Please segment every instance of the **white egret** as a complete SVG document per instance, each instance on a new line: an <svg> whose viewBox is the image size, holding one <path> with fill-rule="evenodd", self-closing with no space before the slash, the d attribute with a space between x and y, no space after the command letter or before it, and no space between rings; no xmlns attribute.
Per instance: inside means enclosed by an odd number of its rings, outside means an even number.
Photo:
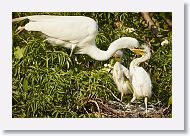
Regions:
<svg viewBox="0 0 190 136"><path fill-rule="evenodd" d="M113 71L113 77L114 81L117 86L118 90L121 94L121 100L122 102L123 95L126 94L132 94L133 92L132 87L130 82L131 78L130 80L130 74L128 69L120 63L122 55L123 55L123 52L120 50L118 50L115 54L114 56L116 61L118 61L114 64Z"/></svg>
<svg viewBox="0 0 190 136"><path fill-rule="evenodd" d="M117 50L125 48L133 48L138 47L139 43L135 38L129 37L122 37L111 43L107 51L100 50L96 45L95 40L98 33L98 26L96 22L91 18L83 16L61 16L41 15L36 15L32 16L27 16L13 19L12 22L23 21L21 20L28 19L29 21L26 25L22 27L21 26L16 30L19 32L24 29L28 31L37 31L43 33L46 37L48 42L52 44L52 45L61 46L71 49L71 54L69 55L72 55L74 49L77 47L79 49L74 53L79 54L86 54L90 56L92 58L96 60L103 61L108 60Z"/></svg>
<svg viewBox="0 0 190 136"><path fill-rule="evenodd" d="M134 59L130 64L130 68L129 69L130 73L131 81L133 88L134 94L133 92L133 97L131 101L132 102L137 98L138 98L144 97L145 109L147 114L147 100L152 94L152 87L151 80L149 75L144 69L144 68L139 66L140 63L144 62L149 59L150 59L151 54L150 52L150 48L148 46L144 45L144 49L143 52L142 57Z"/></svg>

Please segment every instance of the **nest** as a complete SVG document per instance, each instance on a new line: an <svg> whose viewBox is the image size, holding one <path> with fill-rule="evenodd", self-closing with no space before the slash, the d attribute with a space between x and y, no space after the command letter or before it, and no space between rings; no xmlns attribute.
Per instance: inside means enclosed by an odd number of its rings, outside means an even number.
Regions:
<svg viewBox="0 0 190 136"><path fill-rule="evenodd" d="M97 110L93 111L95 117L100 118L167 118L171 116L172 106L167 107L165 108L148 103L148 111L146 114L145 110L144 103L139 102L135 103L127 104L123 102L115 101L107 101L100 99L87 99L83 102L85 102L85 105L91 106L95 106Z"/></svg>

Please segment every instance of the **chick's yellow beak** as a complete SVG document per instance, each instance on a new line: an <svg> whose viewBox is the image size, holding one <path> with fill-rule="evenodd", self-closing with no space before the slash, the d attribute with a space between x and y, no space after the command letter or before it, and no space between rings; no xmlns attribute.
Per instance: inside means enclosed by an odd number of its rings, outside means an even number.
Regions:
<svg viewBox="0 0 190 136"><path fill-rule="evenodd" d="M144 55L144 50L142 49L129 49L137 55L145 56Z"/></svg>

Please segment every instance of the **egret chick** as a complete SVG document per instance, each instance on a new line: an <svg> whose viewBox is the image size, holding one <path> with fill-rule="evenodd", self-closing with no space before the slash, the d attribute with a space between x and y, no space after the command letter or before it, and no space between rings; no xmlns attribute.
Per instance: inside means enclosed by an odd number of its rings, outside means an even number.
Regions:
<svg viewBox="0 0 190 136"><path fill-rule="evenodd" d="M141 54L142 56L142 57L134 59L130 64L130 68L129 69L130 73L131 81L133 88L134 94L133 92L133 97L131 101L132 102L137 98L139 98L144 97L145 109L147 114L147 100L150 96L151 98L152 92L152 85L151 80L149 75L144 69L144 68L139 66L140 63L144 62L149 59L150 59L151 54L150 52L150 48L148 46L144 45L144 49L143 52L140 53L138 49L138 52L136 52L134 49L134 52Z"/></svg>
<svg viewBox="0 0 190 136"><path fill-rule="evenodd" d="M123 37L118 39L111 43L107 51L101 50L96 46L95 40L98 33L98 26L94 19L88 17L82 16L62 16L42 15L35 15L31 16L27 16L13 19L12 22L16 22L21 21L28 18L29 22L24 26L20 27L17 29L17 33L23 30L32 31L36 31L40 32L45 35L48 42L55 46L60 46L71 49L71 50L70 57L76 47L77 49L75 53L78 54L85 54L96 60L103 61L108 60L117 50L125 48L133 48L138 47L139 43L135 38L129 37Z"/></svg>
<svg viewBox="0 0 190 136"><path fill-rule="evenodd" d="M130 77L129 70L120 63L123 53L121 50L118 50L115 54L114 56L116 61L118 61L114 64L113 71L113 77L114 81L117 86L118 90L121 94L121 101L122 101L124 93L125 94L132 94L132 92L133 94L131 85L130 81Z"/></svg>

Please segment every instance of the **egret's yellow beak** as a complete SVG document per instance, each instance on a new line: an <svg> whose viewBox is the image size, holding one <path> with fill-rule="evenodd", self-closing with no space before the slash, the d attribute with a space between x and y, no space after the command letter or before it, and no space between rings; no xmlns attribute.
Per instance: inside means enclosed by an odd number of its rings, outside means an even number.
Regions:
<svg viewBox="0 0 190 136"><path fill-rule="evenodd" d="M142 49L129 49L137 55L145 56L144 55L144 50Z"/></svg>

